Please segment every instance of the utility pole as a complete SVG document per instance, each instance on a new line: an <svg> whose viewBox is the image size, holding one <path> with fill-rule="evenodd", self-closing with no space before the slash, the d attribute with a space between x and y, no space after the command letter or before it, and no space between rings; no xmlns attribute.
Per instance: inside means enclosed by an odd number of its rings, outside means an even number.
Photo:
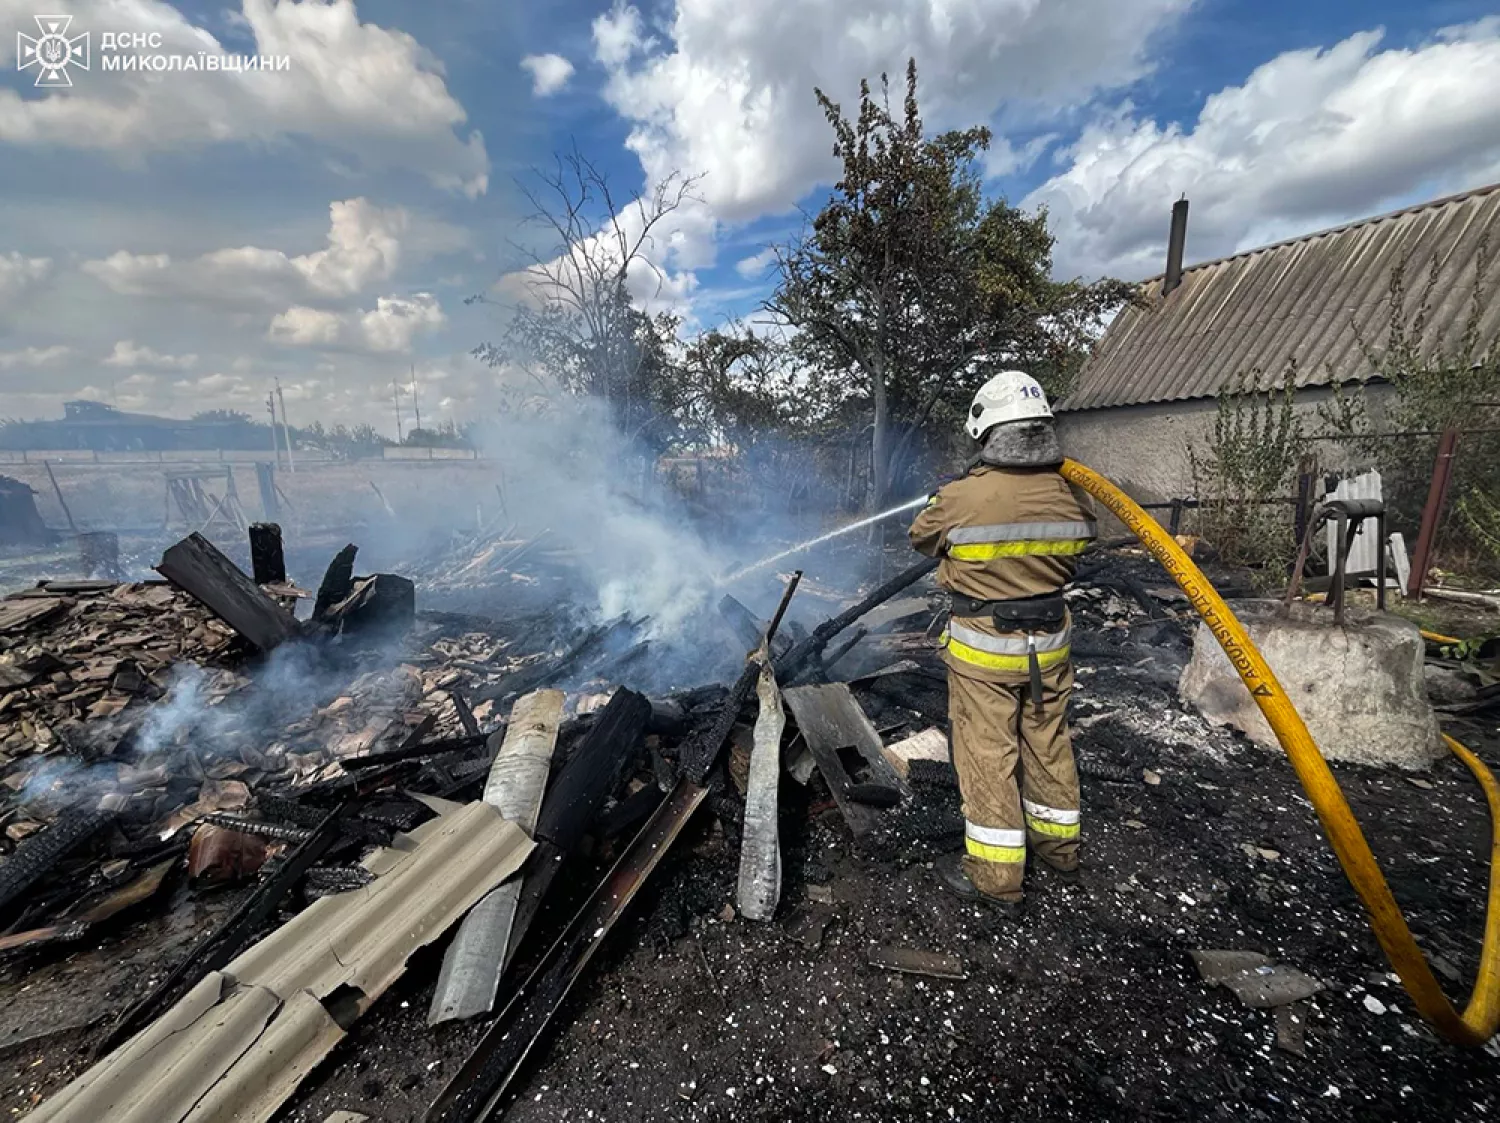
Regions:
<svg viewBox="0 0 1500 1123"><path fill-rule="evenodd" d="M270 416L270 426L275 462L278 470L281 466L281 456L280 445L277 430L277 419L274 392L268 392L266 402Z"/></svg>
<svg viewBox="0 0 1500 1123"><path fill-rule="evenodd" d="M276 393L280 406L284 438L287 452L288 464L291 474L295 475L295 461L293 451L293 441L287 418L284 395L279 379L275 378Z"/></svg>
<svg viewBox="0 0 1500 1123"><path fill-rule="evenodd" d="M404 438L399 400L399 384L397 379L393 378L393 401L395 406L396 420L398 436L398 445L404 444Z"/></svg>
<svg viewBox="0 0 1500 1123"><path fill-rule="evenodd" d="M414 362L411 366L411 386L413 401L413 408L415 416L415 430L420 431L421 427L419 401L418 403L417 382L415 376Z"/></svg>

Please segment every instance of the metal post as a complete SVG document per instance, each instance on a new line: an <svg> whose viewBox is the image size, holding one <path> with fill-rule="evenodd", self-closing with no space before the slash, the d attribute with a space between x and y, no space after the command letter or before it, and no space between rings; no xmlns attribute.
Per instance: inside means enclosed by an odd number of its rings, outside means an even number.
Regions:
<svg viewBox="0 0 1500 1123"><path fill-rule="evenodd" d="M1408 584L1408 597L1420 599L1426 574L1430 564L1438 526L1445 506L1459 434L1458 428L1450 427L1445 429L1440 440L1428 497L1425 505Z"/></svg>
<svg viewBox="0 0 1500 1123"><path fill-rule="evenodd" d="M1386 588L1387 572L1387 557L1389 546L1386 535L1386 519L1383 508L1375 517L1378 541L1376 577L1377 587L1377 609L1383 613L1386 608L1387 592Z"/></svg>
<svg viewBox="0 0 1500 1123"><path fill-rule="evenodd" d="M1338 524L1335 536L1336 552L1328 600L1335 612L1335 622L1341 626L1343 622L1343 600L1345 577L1345 568L1352 537L1349 533L1349 518L1345 509L1340 505L1333 511Z"/></svg>
<svg viewBox="0 0 1500 1123"><path fill-rule="evenodd" d="M270 425L275 463L277 468L281 468L281 461L280 444L277 432L277 422L274 393L268 392L266 401L270 417Z"/></svg>
<svg viewBox="0 0 1500 1123"><path fill-rule="evenodd" d="M286 446L289 471L295 475L295 461L293 451L293 443L290 428L288 423L283 390L278 377L275 381L276 393L280 408L284 442Z"/></svg>

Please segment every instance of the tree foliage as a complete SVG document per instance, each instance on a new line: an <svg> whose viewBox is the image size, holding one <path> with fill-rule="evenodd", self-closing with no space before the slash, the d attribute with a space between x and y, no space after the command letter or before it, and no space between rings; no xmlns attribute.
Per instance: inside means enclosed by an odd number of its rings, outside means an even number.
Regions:
<svg viewBox="0 0 1500 1123"><path fill-rule="evenodd" d="M513 366L533 376L538 384L603 401L616 427L627 436L661 452L678 437L676 424L685 393L672 352L679 324L671 313L650 314L640 308L639 294L659 295L665 279L649 256L658 230L692 196L695 180L673 175L649 193L618 200L605 175L575 149L522 188L532 207L531 224L544 232L541 250L520 248L528 264L507 279L504 307L508 322L502 341L477 348L476 355L493 366Z"/></svg>
<svg viewBox="0 0 1500 1123"><path fill-rule="evenodd" d="M1218 397L1213 427L1205 447L1187 446L1195 493L1201 502L1194 525L1228 563L1251 567L1257 581L1267 588L1283 585L1299 545L1288 507L1279 503L1295 490L1295 481L1310 457L1311 443L1296 405L1297 365L1289 362L1278 385L1260 391L1258 371L1231 382Z"/></svg>
<svg viewBox="0 0 1500 1123"><path fill-rule="evenodd" d="M859 109L853 121L822 90L815 93L834 132L834 153L843 167L833 194L802 237L779 254L779 284L766 309L795 330L793 352L810 373L809 391L824 414L837 413L850 398L862 403L872 420L872 501L881 500L915 436L929 419L944 427L957 424L977 383L1002 368L1025 368L1050 381L1053 394L1062 390L1104 312L1128 299L1129 288L1117 282L1056 282L1050 278L1053 241L1044 211L1029 215L1000 200L986 200L975 163L992 139L984 127L926 135L917 102L917 72L914 59L907 67L905 100L899 115L891 111L889 80L882 75L879 98L862 82ZM892 441L894 424L903 422L907 437Z"/></svg>

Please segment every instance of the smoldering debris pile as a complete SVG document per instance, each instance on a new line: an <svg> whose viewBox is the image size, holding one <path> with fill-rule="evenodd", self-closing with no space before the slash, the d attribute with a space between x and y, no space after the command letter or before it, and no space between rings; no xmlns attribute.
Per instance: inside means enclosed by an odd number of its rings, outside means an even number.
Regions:
<svg viewBox="0 0 1500 1123"><path fill-rule="evenodd" d="M426 942L449 940L427 1019L486 1019L466 1063L428 1095L432 1123L490 1119L571 989L645 883L666 863L692 863L698 850L674 845L693 830L739 850L738 884L723 886L741 917L766 921L780 912L787 808L823 823L832 814L865 860L907 867L952 848L963 835L955 778L948 760L946 680L929 636L942 605L925 562L903 571L809 630L784 616L798 576L766 619L729 596L687 631L707 650L723 644L738 652L725 682L642 694L637 674L656 654L643 617L599 621L560 605L505 620L433 611L404 616L401 578L354 578L352 547L333 561L306 620L288 607L314 598L283 582L262 587L188 539L194 565L161 567L195 595L169 584L43 586L0 607L11 675L0 695L9 855L0 864L0 954L36 963L125 916L236 886L238 905L187 953L157 965L150 987L88 1042L105 1058L41 1109L48 1122L88 1119L104 1081L117 1101L151 1109L156 1091L129 1066L173 1063L202 1069L202 1095L232 1097L244 1117L267 1118ZM1107 782L1140 785L1154 761L1146 750L1181 716L1167 685L1188 654L1187 607L1113 562L1068 593L1091 667L1080 669L1079 770ZM182 1018L250 978L293 1017L335 1028L301 1037L290 1058L267 1028L244 1057L298 1077L269 1084L220 1065L227 1050L205 1025L174 1036ZM1126 714L1108 700L1125 692L1149 699ZM921 952L897 948L900 963L927 963Z"/></svg>

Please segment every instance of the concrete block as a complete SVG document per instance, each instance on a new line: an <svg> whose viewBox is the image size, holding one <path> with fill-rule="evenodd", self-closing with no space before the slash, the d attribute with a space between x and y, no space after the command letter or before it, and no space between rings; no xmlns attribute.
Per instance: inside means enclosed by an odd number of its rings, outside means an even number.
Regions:
<svg viewBox="0 0 1500 1123"><path fill-rule="evenodd" d="M1445 753L1426 687L1423 642L1415 625L1397 616L1349 609L1343 628L1335 626L1331 609L1297 602L1287 614L1276 601L1244 601L1230 604L1282 684L1327 759L1423 771ZM1254 742L1280 753L1280 746L1257 706L1210 631L1201 624L1195 637L1193 655L1179 682L1179 694L1212 722L1241 730Z"/></svg>

